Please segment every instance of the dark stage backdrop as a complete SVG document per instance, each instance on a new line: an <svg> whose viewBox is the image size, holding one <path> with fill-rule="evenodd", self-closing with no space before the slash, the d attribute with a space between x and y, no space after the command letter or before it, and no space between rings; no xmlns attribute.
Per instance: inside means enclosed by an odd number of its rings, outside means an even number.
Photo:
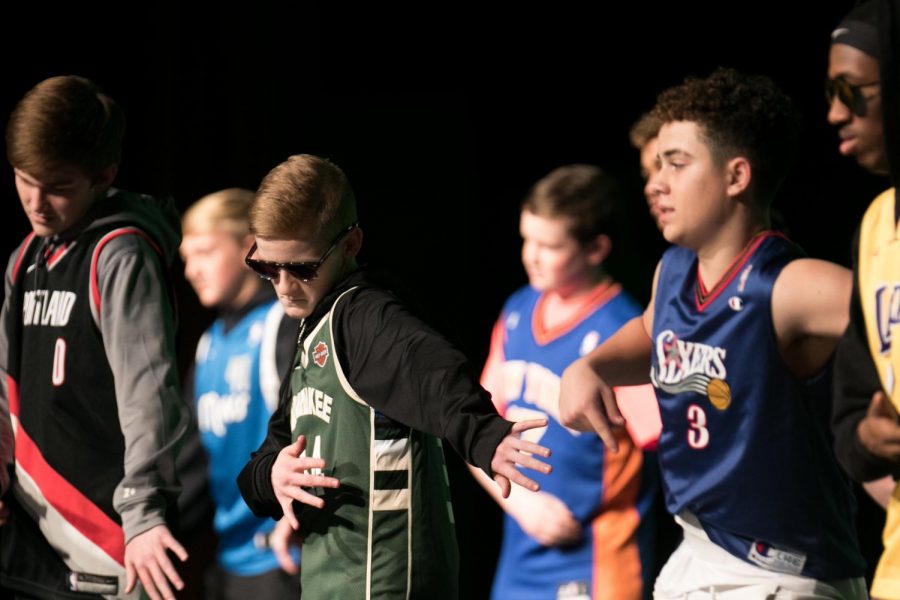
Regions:
<svg viewBox="0 0 900 600"><path fill-rule="evenodd" d="M530 185L554 167L571 162L596 163L614 173L622 182L625 204L610 269L634 295L646 301L653 268L664 245L645 212L635 151L628 146L627 129L665 87L722 65L772 75L798 103L805 117L801 153L776 205L785 217L789 234L815 256L848 264L851 234L868 201L886 185L837 155L836 134L826 125L823 89L829 33L852 1L809 4L805 15L786 12L791 3L766 1L710 12L695 8L661 10L645 2L626 12L602 4L590 10L560 7L547 11L523 10L520 4L494 9L378 7L327 11L305 6L269 8L256 3L206 10L162 6L130 8L128 18L101 11L6 15L0 37L0 61L4 80L0 96L2 119L26 90L46 76L74 73L92 78L123 105L128 118L125 154L117 184L125 189L173 196L182 209L204 193L230 186L255 187L266 171L294 152L327 156L345 169L356 189L365 236L363 261L391 271L431 322L463 347L477 366L484 361L492 324L507 294L526 282L519 264L518 204ZM477 598L487 593L499 541L499 512L450 456L462 560L462 597ZM185 367L198 336L210 320L177 272L181 309L180 364ZM10 170L3 192L9 207L2 240L7 255L29 229L18 207ZM878 514L866 529L877 540Z"/></svg>

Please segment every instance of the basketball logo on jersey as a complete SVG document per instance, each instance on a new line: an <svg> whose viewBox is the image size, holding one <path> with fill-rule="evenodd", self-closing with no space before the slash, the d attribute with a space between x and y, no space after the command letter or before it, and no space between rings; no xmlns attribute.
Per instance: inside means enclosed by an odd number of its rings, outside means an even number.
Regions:
<svg viewBox="0 0 900 600"><path fill-rule="evenodd" d="M900 284L882 284L875 290L875 313L880 352L885 355L891 347L891 328L900 322Z"/></svg>
<svg viewBox="0 0 900 600"><path fill-rule="evenodd" d="M737 312L743 310L743 300L738 296L733 296L728 299L728 304L731 309Z"/></svg>
<svg viewBox="0 0 900 600"><path fill-rule="evenodd" d="M520 313L516 311L510 313L507 317L505 322L505 326L510 330L514 330L517 328L520 318Z"/></svg>
<svg viewBox="0 0 900 600"><path fill-rule="evenodd" d="M654 386L670 394L692 392L706 396L714 407L719 410L726 410L732 401L730 388L725 380L727 376L725 365L726 349L699 343L682 341L672 330L665 330L658 335L656 341L657 367L651 370L651 381Z"/></svg>
<svg viewBox="0 0 900 600"><path fill-rule="evenodd" d="M316 365L320 367L324 367L327 362L329 352L327 344L323 341L319 341L317 345L313 348L313 359Z"/></svg>
<svg viewBox="0 0 900 600"><path fill-rule="evenodd" d="M77 297L75 292L55 290L51 292L46 290L25 291L23 311L23 325L28 326L34 325L62 327L67 325Z"/></svg>

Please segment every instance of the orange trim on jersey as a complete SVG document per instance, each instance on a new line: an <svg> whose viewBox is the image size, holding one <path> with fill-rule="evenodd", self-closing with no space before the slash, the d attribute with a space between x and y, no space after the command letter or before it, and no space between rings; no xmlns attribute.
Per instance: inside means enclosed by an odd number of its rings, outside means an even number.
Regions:
<svg viewBox="0 0 900 600"><path fill-rule="evenodd" d="M544 328L544 318L546 293L540 296L535 306L532 317L532 331L538 345L546 345L581 324L587 317L621 292L621 286L608 279L597 284L588 297L584 300L582 305L567 321L549 329Z"/></svg>
<svg viewBox="0 0 900 600"><path fill-rule="evenodd" d="M480 378L480 383L491 395L495 408L501 415L505 415L507 402L503 395L503 364L505 360L504 346L505 342L505 326L502 314L493 327L489 354Z"/></svg>
<svg viewBox="0 0 900 600"><path fill-rule="evenodd" d="M600 512L592 524L593 548L592 591L591 598L595 600L640 600L642 596L642 569L637 539L637 533L640 517L635 505L640 490L643 455L634 445L626 433L619 430L616 434L619 447L618 452L614 454L606 450L604 458L603 487L603 499Z"/></svg>
<svg viewBox="0 0 900 600"><path fill-rule="evenodd" d="M22 244L13 266L12 275L12 281L16 283L19 268L20 268L22 260L36 233L30 232L26 237Z"/></svg>
<svg viewBox="0 0 900 600"><path fill-rule="evenodd" d="M10 412L18 421L15 437L15 454L17 465L21 468L33 479L45 501L53 507L73 527L120 565L124 566L125 541L122 528L61 475L52 468L43 456L40 450L24 429L19 417L20 401L17 383L11 376L7 378Z"/></svg>
<svg viewBox="0 0 900 600"><path fill-rule="evenodd" d="M765 239L774 236L785 238L783 234L768 229L755 234L734 260L729 268L715 286L708 292L702 279L698 261L697 268L697 285L695 289L695 303L698 310L702 311L714 301L730 283Z"/></svg>
<svg viewBox="0 0 900 600"><path fill-rule="evenodd" d="M135 228L122 228L107 233L97 244L92 255L90 271L90 286L91 296L98 315L101 313L101 300L98 281L97 268L100 254L104 246L111 240L123 235L134 234L139 236L145 240L154 250L158 254L162 257L162 253L159 247L146 233L139 229Z"/></svg>

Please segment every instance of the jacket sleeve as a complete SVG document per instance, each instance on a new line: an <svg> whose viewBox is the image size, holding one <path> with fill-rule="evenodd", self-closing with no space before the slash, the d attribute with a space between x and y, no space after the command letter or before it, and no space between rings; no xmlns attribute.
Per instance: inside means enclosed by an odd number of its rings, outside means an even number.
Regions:
<svg viewBox="0 0 900 600"><path fill-rule="evenodd" d="M334 321L335 343L350 385L374 408L394 420L447 441L466 461L493 476L490 464L497 446L513 426L496 412L488 393L481 387L466 357L444 338L407 311L398 300L384 290L360 288L351 292L336 306Z"/></svg>
<svg viewBox="0 0 900 600"><path fill-rule="evenodd" d="M20 249L17 249L10 258L5 274L4 281L5 294L0 315L0 499L9 488L11 471L14 460L14 440L9 406L8 387L9 334L14 316L10 312L10 299L12 284L12 271L15 259Z"/></svg>
<svg viewBox="0 0 900 600"><path fill-rule="evenodd" d="M852 478L861 482L871 481L889 474L900 474L895 464L872 454L863 446L857 434L858 424L865 416L873 394L882 387L868 346L858 280L858 259L859 231L857 230L853 244L853 289L851 298L849 325L837 348L834 369L834 395L832 409L832 427L835 439L835 452L840 463Z"/></svg>
<svg viewBox="0 0 900 600"><path fill-rule="evenodd" d="M275 496L271 481L271 470L279 452L291 443L290 416L290 398L289 377L284 378L281 388L279 405L270 418L266 437L258 450L252 454L249 461L238 475L237 483L243 499L254 514L260 517L268 516L277 520L282 517L282 510Z"/></svg>
<svg viewBox="0 0 900 600"><path fill-rule="evenodd" d="M189 410L180 395L175 359L174 337L175 329L173 310L165 284L167 276L155 251L139 235L125 235L113 239L103 250L98 260L97 277L100 304L91 307L100 330L108 360L114 377L119 419L125 443L124 477L116 489L113 505L122 517L126 543L136 535L165 522L166 508L175 506L179 491L175 463L177 445L189 423Z"/></svg>

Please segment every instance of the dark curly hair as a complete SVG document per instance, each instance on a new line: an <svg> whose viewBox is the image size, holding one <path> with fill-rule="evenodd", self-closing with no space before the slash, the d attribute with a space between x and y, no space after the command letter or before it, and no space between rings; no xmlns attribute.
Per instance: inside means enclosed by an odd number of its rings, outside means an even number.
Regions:
<svg viewBox="0 0 900 600"><path fill-rule="evenodd" d="M792 164L796 150L800 124L799 114L788 96L782 92L772 80L765 76L744 74L729 68L719 68L706 78L689 77L684 82L661 93L651 114L665 123L676 121L690 121L699 124L701 134L716 159L722 161L738 156L744 156L749 160L753 175L751 184L755 199L770 203Z"/></svg>

